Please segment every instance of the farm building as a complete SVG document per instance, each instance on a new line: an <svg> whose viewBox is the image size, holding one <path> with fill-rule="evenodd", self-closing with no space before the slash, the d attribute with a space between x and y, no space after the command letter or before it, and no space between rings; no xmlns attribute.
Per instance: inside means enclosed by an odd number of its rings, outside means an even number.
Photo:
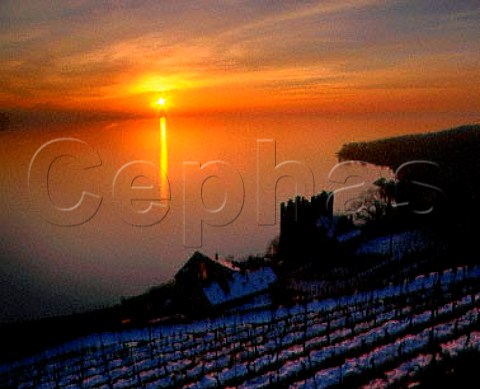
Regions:
<svg viewBox="0 0 480 389"><path fill-rule="evenodd" d="M192 312L201 312L205 309L209 309L227 305L231 306L245 301L254 296L266 291L276 280L276 276L272 269L268 267L263 267L253 271L241 271L229 261L222 258L212 259L197 251L175 275L175 281L177 289L186 303L186 308Z"/></svg>

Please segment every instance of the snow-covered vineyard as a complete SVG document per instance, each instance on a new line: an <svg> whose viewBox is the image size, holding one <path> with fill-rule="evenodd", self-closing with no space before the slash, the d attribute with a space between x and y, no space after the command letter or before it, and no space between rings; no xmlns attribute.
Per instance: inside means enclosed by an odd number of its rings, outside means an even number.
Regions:
<svg viewBox="0 0 480 389"><path fill-rule="evenodd" d="M289 308L269 309L180 325L164 326L92 336L65 345L24 361L0 367L0 386L5 387L32 388L163 388L170 387L203 388L237 387L242 388L283 387L301 388L348 387L382 387L403 385L421 379L422 373L433 363L454 359L466 351L480 350L480 267L462 267L420 276L410 282L341 298L315 301Z"/></svg>

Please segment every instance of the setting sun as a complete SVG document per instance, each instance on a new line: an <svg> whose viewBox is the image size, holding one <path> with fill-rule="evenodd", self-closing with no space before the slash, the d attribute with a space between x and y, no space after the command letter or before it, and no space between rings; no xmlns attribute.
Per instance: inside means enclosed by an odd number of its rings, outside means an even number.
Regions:
<svg viewBox="0 0 480 389"><path fill-rule="evenodd" d="M157 105L163 107L164 107L166 103L166 99L162 97L160 98L156 101L156 103Z"/></svg>

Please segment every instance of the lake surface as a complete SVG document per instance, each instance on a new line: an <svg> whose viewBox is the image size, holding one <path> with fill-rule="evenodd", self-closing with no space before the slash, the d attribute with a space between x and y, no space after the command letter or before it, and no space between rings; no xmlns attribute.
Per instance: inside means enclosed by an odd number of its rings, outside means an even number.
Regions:
<svg viewBox="0 0 480 389"><path fill-rule="evenodd" d="M468 117L442 115L433 116L395 115L346 117L232 115L221 117L180 118L172 117L125 121L15 125L1 133L1 208L0 321L20 319L72 312L119 302L121 296L135 295L171 278L196 249L210 256L219 255L240 257L265 252L268 244L279 232L278 213L279 204L297 193L305 194L341 188L345 180L358 180L350 170L333 170L337 164L336 153L344 143L369 140L387 136L442 129L470 122ZM83 191L92 193L78 204ZM283 174L292 177L278 180ZM343 206L335 202L337 211Z"/></svg>

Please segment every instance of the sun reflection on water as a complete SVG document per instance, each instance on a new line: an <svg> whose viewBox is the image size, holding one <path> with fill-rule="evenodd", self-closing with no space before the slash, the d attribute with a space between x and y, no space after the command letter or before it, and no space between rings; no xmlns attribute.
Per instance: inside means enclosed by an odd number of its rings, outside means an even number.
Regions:
<svg viewBox="0 0 480 389"><path fill-rule="evenodd" d="M166 117L162 116L159 120L160 130L160 191L161 199L168 201L170 198L168 178L168 157L167 136L167 132Z"/></svg>

